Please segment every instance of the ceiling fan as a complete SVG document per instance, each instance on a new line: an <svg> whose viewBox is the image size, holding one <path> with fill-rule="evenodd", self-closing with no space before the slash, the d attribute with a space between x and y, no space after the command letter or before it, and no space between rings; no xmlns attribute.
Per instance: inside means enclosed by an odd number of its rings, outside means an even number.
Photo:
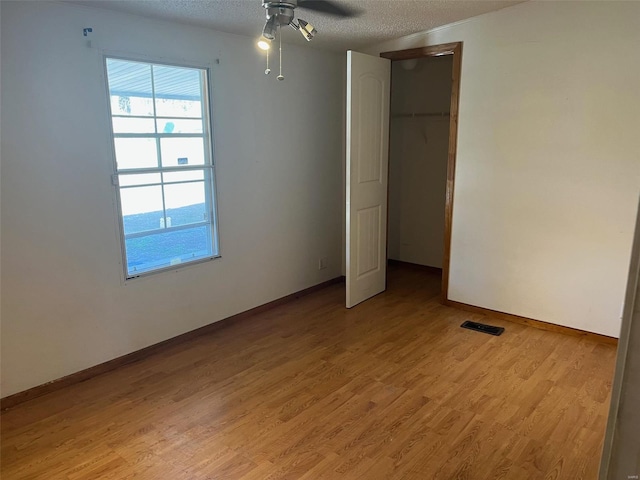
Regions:
<svg viewBox="0 0 640 480"><path fill-rule="evenodd" d="M295 8L301 8L340 18L349 18L357 16L360 12L354 9L346 7L335 2L327 0L262 0L262 5L265 10L266 20L261 37L258 43L258 47L267 52L267 67L264 74L270 74L268 53L272 42L278 36L279 38L280 72L277 78L283 81L282 68L282 35L277 35L281 28L288 25L300 32L307 41L311 41L318 31L309 23L301 18L295 19Z"/></svg>

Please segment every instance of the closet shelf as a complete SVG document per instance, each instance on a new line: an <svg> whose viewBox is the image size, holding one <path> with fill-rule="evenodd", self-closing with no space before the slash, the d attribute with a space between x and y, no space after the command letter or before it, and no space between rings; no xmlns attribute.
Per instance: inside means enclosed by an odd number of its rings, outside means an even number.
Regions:
<svg viewBox="0 0 640 480"><path fill-rule="evenodd" d="M428 113L401 113L391 114L392 118L400 118L429 117L447 117L451 114L448 112L430 112Z"/></svg>

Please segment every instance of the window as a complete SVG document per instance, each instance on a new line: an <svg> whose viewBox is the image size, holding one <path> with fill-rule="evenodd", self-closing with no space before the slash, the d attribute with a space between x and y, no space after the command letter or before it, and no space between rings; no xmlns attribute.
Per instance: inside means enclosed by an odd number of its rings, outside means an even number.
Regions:
<svg viewBox="0 0 640 480"><path fill-rule="evenodd" d="M208 71L204 69L146 63L106 57L106 66L116 167L114 178L120 211L126 279L162 269L173 268L177 265L210 259L218 256L218 247L214 195L214 177L209 116L208 87Z"/></svg>

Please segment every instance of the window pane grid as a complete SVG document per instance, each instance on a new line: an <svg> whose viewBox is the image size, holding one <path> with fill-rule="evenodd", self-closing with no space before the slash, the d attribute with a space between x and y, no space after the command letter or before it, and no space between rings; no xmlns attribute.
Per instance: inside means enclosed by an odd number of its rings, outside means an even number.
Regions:
<svg viewBox="0 0 640 480"><path fill-rule="evenodd" d="M144 69L127 65L137 63L121 60L107 59L107 70L112 106L117 105L120 109L112 111L112 132L114 141L150 141L155 147L155 159L148 147L145 154L135 142L116 150L117 186L119 193L127 278L135 277L142 273L170 268L181 263L218 256L217 235L213 191L213 170L208 112L207 75L205 70L152 64L138 64L149 67L149 80L144 80ZM131 97L122 98L112 85L110 62L117 64L112 70L131 71L137 83L130 87L120 77L112 82ZM139 114L141 101L133 99L137 95L150 97L149 114ZM138 105L138 111L121 113L121 109L132 104ZM144 85L150 86L148 94L135 92L136 86ZM150 128L150 124L134 123L148 120L153 122L153 133L135 129ZM159 95L157 75L161 75L163 93ZM154 174L160 174L160 179L149 178ZM140 184L136 180L136 175L140 176ZM154 167L148 163L153 158ZM199 111L192 110L197 104Z"/></svg>

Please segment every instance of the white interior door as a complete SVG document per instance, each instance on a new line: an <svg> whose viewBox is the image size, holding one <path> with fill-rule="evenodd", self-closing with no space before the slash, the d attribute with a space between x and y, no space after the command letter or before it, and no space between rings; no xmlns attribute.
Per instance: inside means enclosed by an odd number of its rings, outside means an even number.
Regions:
<svg viewBox="0 0 640 480"><path fill-rule="evenodd" d="M346 305L348 309L386 289L386 261L388 170L389 114L391 60L348 51L347 56L346 207Z"/></svg>

